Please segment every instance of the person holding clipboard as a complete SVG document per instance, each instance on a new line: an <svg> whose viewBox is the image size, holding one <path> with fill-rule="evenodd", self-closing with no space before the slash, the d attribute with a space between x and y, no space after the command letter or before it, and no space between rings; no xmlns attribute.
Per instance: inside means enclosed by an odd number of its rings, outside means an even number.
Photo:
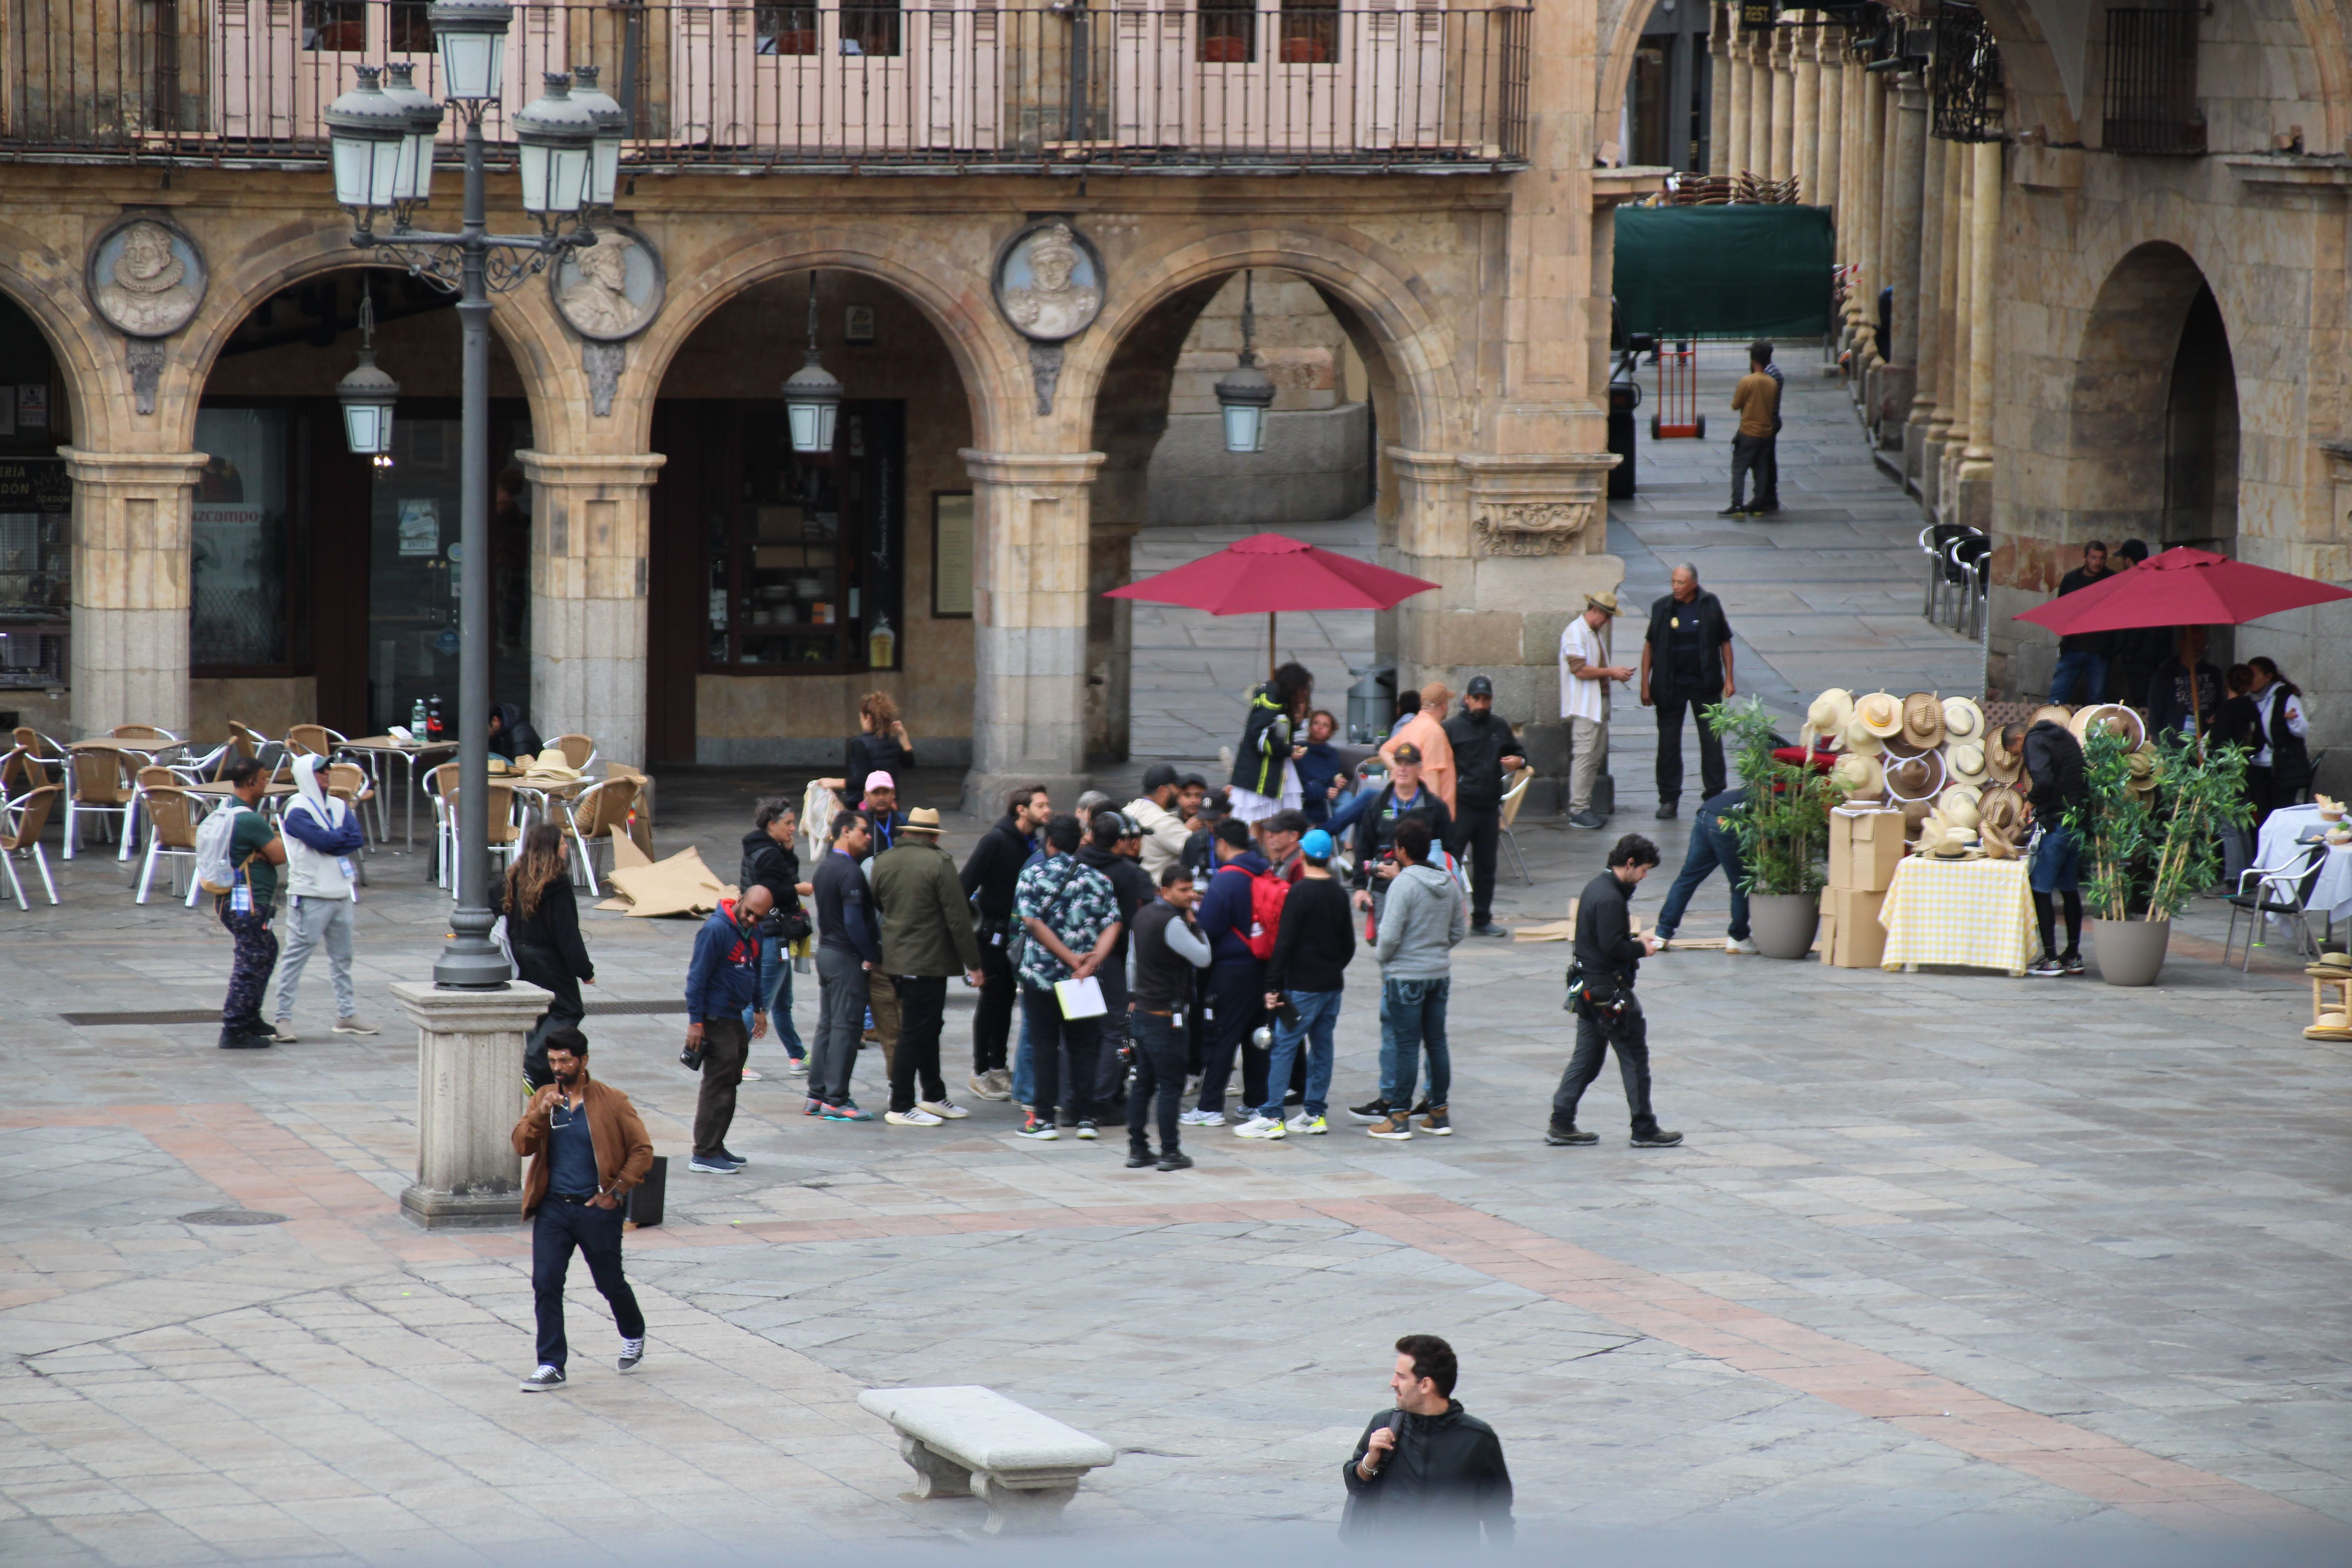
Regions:
<svg viewBox="0 0 2352 1568"><path fill-rule="evenodd" d="M1020 923L1020 956L1016 961L1035 1096L1019 1135L1042 1142L1057 1139L1055 1110L1065 1091L1060 1080L1060 1051L1066 1047L1071 1078L1068 1107L1079 1138L1091 1141L1098 1135L1094 1094L1104 1002L1095 974L1117 942L1122 929L1115 890L1109 880L1076 858L1081 829L1075 816L1055 816L1044 827L1045 858L1024 868L1015 887L1014 913Z"/></svg>

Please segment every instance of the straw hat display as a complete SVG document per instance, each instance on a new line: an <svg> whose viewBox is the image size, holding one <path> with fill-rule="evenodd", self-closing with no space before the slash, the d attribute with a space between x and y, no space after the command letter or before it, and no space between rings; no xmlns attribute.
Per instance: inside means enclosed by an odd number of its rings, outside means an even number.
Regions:
<svg viewBox="0 0 2352 1568"><path fill-rule="evenodd" d="M2158 768L2158 758L2152 748L2145 746L2126 757L2128 778L2127 787L2133 792L2145 795L2154 795L2160 782Z"/></svg>
<svg viewBox="0 0 2352 1568"><path fill-rule="evenodd" d="M1801 743L1811 751L1817 737L1833 743L1841 741L1853 718L1853 703L1851 693L1843 689L1830 689L1820 694L1809 707Z"/></svg>
<svg viewBox="0 0 2352 1568"><path fill-rule="evenodd" d="M1880 691L1869 694L1856 700L1854 706L1855 721L1870 734L1883 740L1901 734L1904 724L1903 704L1890 693Z"/></svg>
<svg viewBox="0 0 2352 1568"><path fill-rule="evenodd" d="M1973 830L1979 826L1980 813L1979 798L1977 790L1971 786L1957 784L1945 789L1937 799L1937 813L1947 824Z"/></svg>
<svg viewBox="0 0 2352 1568"><path fill-rule="evenodd" d="M2061 705L2046 704L2033 710L2029 721L2029 726L2048 721L2066 727L2070 722L2073 710Z"/></svg>
<svg viewBox="0 0 2352 1568"><path fill-rule="evenodd" d="M2020 782L2022 775L2021 753L2008 748L1997 736L1988 742L1983 755L1990 781L1997 784L2013 785Z"/></svg>
<svg viewBox="0 0 2352 1568"><path fill-rule="evenodd" d="M1948 826L1931 844L1924 834L1921 841L1925 852L1937 858L1959 859L1976 858L1979 853L1973 830Z"/></svg>
<svg viewBox="0 0 2352 1568"><path fill-rule="evenodd" d="M1830 776L1835 784L1844 789L1850 800L1875 800L1883 795L1885 785L1883 764L1876 755L1849 750L1833 766Z"/></svg>
<svg viewBox="0 0 2352 1568"><path fill-rule="evenodd" d="M1956 784L1980 786L1989 780L1989 766L1985 747L1978 742L1967 741L1948 747L1945 755L1949 775Z"/></svg>
<svg viewBox="0 0 2352 1568"><path fill-rule="evenodd" d="M1884 751L1884 742L1880 736L1868 728L1858 712L1849 722L1844 732L1844 749L1850 754L1875 756Z"/></svg>
<svg viewBox="0 0 2352 1568"><path fill-rule="evenodd" d="M2146 745L2147 739L2145 722L2138 711L2122 705L2108 703L2085 707L2075 711L2066 722L2078 742L2087 739L2092 724L2101 723L2125 740L2128 748L2136 752Z"/></svg>
<svg viewBox="0 0 2352 1568"><path fill-rule="evenodd" d="M1944 731L1948 745L1974 742L1982 742L1986 737L1985 717L1975 701L1964 696L1944 700L1941 706Z"/></svg>
<svg viewBox="0 0 2352 1568"><path fill-rule="evenodd" d="M2016 858L2018 845L2026 835L2022 798L2013 790L2003 788L1985 792L1979 802L1979 829L1980 842L1989 858L2001 859Z"/></svg>
<svg viewBox="0 0 2352 1568"><path fill-rule="evenodd" d="M1945 769L1940 753L1929 752L1889 763L1885 769L1885 784L1890 798L1898 803L1933 803L1945 786Z"/></svg>
<svg viewBox="0 0 2352 1568"><path fill-rule="evenodd" d="M1903 740L1910 745L1923 749L1939 748L1944 741L1943 708L1939 700L1928 692L1915 692L1903 699L1901 731Z"/></svg>

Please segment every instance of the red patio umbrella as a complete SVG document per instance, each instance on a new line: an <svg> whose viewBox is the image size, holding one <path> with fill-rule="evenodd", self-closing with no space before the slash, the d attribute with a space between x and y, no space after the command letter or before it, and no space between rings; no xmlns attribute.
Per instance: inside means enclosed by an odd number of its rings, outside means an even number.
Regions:
<svg viewBox="0 0 2352 1568"><path fill-rule="evenodd" d="M1272 531L1249 536L1215 552L1138 583L1108 591L1104 596L1181 605L1221 616L1265 613L1268 616L1269 674L1276 660L1276 618L1277 612L1390 608L1406 597L1440 586L1435 583L1360 561Z"/></svg>
<svg viewBox="0 0 2352 1568"><path fill-rule="evenodd" d="M2295 574L2253 565L2189 547L2176 547L2072 594L2050 601L2013 618L2039 625L2062 636L2162 626L2234 625L2313 605L2352 598L2352 590ZM2198 682L2189 680L2192 705L2197 700Z"/></svg>

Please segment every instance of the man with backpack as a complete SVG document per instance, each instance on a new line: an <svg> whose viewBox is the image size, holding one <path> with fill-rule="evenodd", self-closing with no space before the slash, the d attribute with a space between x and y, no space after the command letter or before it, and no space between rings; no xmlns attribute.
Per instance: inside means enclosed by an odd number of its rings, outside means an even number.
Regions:
<svg viewBox="0 0 2352 1568"><path fill-rule="evenodd" d="M1205 1043L1199 1100L1181 1120L1187 1125L1223 1126L1223 1100L1237 1056L1243 1058L1244 1100L1254 1106L1265 1099L1265 1062L1246 1057L1243 1047L1263 1019L1265 963L1278 928L1279 900L1287 887L1271 875L1270 864L1253 846L1249 825L1229 816L1216 826L1213 843L1218 864L1198 909L1199 923L1211 942L1213 960L1206 983L1211 1022ZM1269 910L1274 919L1264 920L1260 910Z"/></svg>
<svg viewBox="0 0 2352 1568"><path fill-rule="evenodd" d="M273 1039L279 1044L296 1041L291 1018L299 980L312 950L325 946L337 1007L336 1034L371 1037L380 1031L358 1017L352 977L352 952L357 876L352 858L364 845L364 834L355 812L326 793L320 776L325 759L310 754L294 762L298 794L281 814L282 844L289 883L288 936L280 968Z"/></svg>
<svg viewBox="0 0 2352 1568"><path fill-rule="evenodd" d="M257 760L244 757L229 766L225 776L234 798L205 821L198 832L197 877L206 890L215 893L216 912L234 942L234 958L224 1007L219 1048L267 1048L276 1037L261 1016L265 993L278 954L278 942L269 927L287 851L275 828L256 807L267 791L268 774Z"/></svg>

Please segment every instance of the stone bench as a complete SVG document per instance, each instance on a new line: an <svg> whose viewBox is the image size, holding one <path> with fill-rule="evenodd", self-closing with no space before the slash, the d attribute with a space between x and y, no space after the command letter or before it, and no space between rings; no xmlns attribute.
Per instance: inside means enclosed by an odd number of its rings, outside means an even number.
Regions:
<svg viewBox="0 0 2352 1568"><path fill-rule="evenodd" d="M899 1435L902 1456L925 1484L924 1500L973 1496L975 1475L990 1511L983 1530L990 1534L1029 1534L1054 1531L1087 1470L1113 1464L1116 1453L1108 1445L984 1386L868 1389L859 1396L860 1406L889 1422Z"/></svg>

